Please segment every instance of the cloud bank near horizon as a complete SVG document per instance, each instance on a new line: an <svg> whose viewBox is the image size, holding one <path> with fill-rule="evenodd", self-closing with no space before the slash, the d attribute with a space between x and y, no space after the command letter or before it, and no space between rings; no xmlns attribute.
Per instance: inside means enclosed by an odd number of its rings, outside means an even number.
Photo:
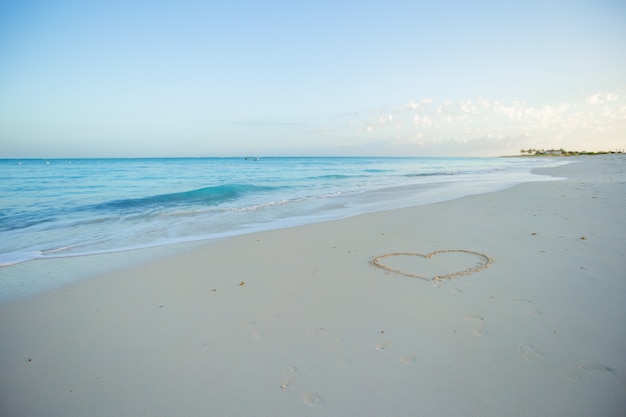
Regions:
<svg viewBox="0 0 626 417"><path fill-rule="evenodd" d="M342 133L351 132L358 137L363 147L389 148L398 150L419 149L426 151L446 149L455 155L455 145L460 152L467 151L469 144L483 141L486 145L476 147L476 154L511 152L517 153L520 149L532 148L537 149L562 148L594 151L623 149L626 145L626 94L613 91L599 93L573 101L541 105L534 105L519 101L503 102L499 100L482 98L456 101L427 98L386 109L380 109L348 116ZM350 142L337 142L337 147L352 147Z"/></svg>
<svg viewBox="0 0 626 417"><path fill-rule="evenodd" d="M88 157L96 142L111 145L112 153L101 147L97 155L104 157L127 156L133 157L168 156L302 155L407 156L487 156L518 155L521 149L562 149L585 151L613 151L626 149L626 93L621 91L599 92L574 100L538 105L514 100L509 102L485 98L454 100L427 98L412 100L396 106L335 116L325 123L311 118L305 122L266 120L203 121L201 114L195 121L145 118L145 125L136 125L129 132L124 125L113 128L95 125L85 121L74 121L75 129L62 126L63 135L59 135L52 126L49 131L51 147L41 146L35 150L26 140L3 144L0 157ZM37 135L26 126L14 130L15 135ZM238 144L235 150L228 148L234 141ZM176 151L172 151L172 142L177 142Z"/></svg>

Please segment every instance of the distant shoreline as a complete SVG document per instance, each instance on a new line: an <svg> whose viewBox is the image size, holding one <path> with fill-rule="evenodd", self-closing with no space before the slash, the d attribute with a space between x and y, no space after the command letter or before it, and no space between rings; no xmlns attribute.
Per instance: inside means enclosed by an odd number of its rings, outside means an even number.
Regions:
<svg viewBox="0 0 626 417"><path fill-rule="evenodd" d="M623 149L612 151L582 151L559 149L550 149L546 150L542 149L540 150L531 148L527 150L522 149L519 156L546 156L550 157L559 156L584 156L588 155L591 156L598 155L621 154L625 153Z"/></svg>

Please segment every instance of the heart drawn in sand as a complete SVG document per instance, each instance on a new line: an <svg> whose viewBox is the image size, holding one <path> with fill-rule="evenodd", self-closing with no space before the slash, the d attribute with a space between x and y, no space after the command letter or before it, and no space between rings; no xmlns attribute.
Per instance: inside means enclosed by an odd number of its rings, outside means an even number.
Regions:
<svg viewBox="0 0 626 417"><path fill-rule="evenodd" d="M384 254L373 258L372 264L388 271L404 275L409 277L432 281L454 278L460 276L469 275L487 268L494 262L492 258L482 253L474 251L461 249L448 249L446 250L439 250L426 254L410 252L397 252ZM455 255L446 260L453 262L452 268L459 263L466 265L471 264L475 265L466 269L444 274L436 274L430 277L411 272L406 271L405 269L415 267L407 262L415 259L416 256L418 260L428 260L440 254ZM442 265L449 269L451 265ZM405 266L396 266L396 264L401 264Z"/></svg>

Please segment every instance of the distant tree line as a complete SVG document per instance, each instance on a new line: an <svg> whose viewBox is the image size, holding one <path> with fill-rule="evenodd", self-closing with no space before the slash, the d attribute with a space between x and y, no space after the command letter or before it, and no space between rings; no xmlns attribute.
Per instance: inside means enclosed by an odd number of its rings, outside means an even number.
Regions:
<svg viewBox="0 0 626 417"><path fill-rule="evenodd" d="M576 151L566 150L562 148L560 149L536 149L531 148L527 149L521 149L520 152L522 155L535 156L565 156L588 155L594 155L624 153L624 149L620 149L613 151L599 151L595 152L581 151Z"/></svg>

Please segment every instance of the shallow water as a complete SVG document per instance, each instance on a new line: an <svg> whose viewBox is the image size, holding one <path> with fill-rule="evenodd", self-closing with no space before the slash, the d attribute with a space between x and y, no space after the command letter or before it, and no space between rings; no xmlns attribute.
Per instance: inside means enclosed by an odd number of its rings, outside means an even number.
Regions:
<svg viewBox="0 0 626 417"><path fill-rule="evenodd" d="M201 241L227 236L347 217L368 212L425 204L508 188L518 183L552 179L530 173L533 168L562 164L557 160L525 158L398 158L292 157L288 158L211 158L1 160L0 207L0 300L20 291L21 286L28 286L28 290L51 285L45 277L33 278L46 268L44 261L77 256L124 252L130 249L153 248L175 243ZM8 271L35 260L37 265L21 266L25 272Z"/></svg>

